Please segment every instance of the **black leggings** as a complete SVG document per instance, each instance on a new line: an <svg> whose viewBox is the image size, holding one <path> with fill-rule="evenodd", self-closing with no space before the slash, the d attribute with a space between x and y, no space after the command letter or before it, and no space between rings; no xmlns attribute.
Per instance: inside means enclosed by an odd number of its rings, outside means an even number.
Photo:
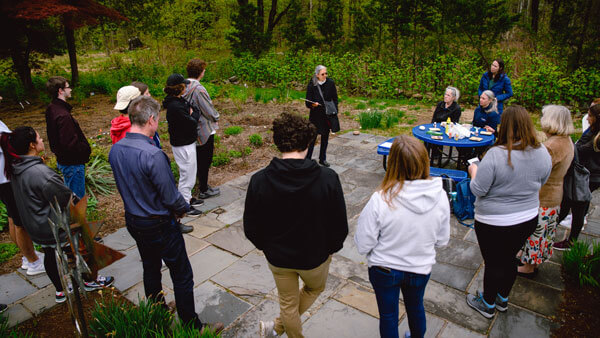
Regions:
<svg viewBox="0 0 600 338"><path fill-rule="evenodd" d="M43 247L44 255L44 266L47 274L51 281L55 287L57 292L63 291L63 289L60 278L58 270L55 249L51 247Z"/></svg>
<svg viewBox="0 0 600 338"><path fill-rule="evenodd" d="M517 262L515 258L517 253L521 248L527 239L536 229L538 217L537 216L525 222L511 226L495 226L475 221L475 231L485 265L484 276L484 299L489 304L494 304L496 296L498 293L503 297L508 297L517 275Z"/></svg>
<svg viewBox="0 0 600 338"><path fill-rule="evenodd" d="M568 240L571 242L577 240L580 233L583 227L584 221L585 216L589 210L590 202L575 202L563 197L563 199L560 206L560 210L558 222L559 224L568 214L570 210L572 212L571 231ZM589 182L590 191L592 192L600 187L600 183L596 182Z"/></svg>

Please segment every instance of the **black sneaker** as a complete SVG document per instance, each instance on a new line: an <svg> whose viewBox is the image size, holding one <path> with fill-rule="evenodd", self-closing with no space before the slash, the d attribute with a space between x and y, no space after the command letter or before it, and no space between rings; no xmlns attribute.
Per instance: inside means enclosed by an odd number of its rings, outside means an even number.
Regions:
<svg viewBox="0 0 600 338"><path fill-rule="evenodd" d="M206 186L208 187L208 190L210 190L214 192L220 193L220 188L216 187L211 187L210 185Z"/></svg>
<svg viewBox="0 0 600 338"><path fill-rule="evenodd" d="M218 196L220 193L220 191L210 190L212 189L208 189L204 192L200 192L198 195L198 198L203 199L207 199L211 197Z"/></svg>
<svg viewBox="0 0 600 338"><path fill-rule="evenodd" d="M501 312L505 312L507 310L508 302L508 298L504 298L497 294L495 301L495 306L497 310Z"/></svg>
<svg viewBox="0 0 600 338"><path fill-rule="evenodd" d="M330 167L330 164L325 160L321 161L319 161L319 165L320 164L325 167Z"/></svg>
<svg viewBox="0 0 600 338"><path fill-rule="evenodd" d="M104 276L98 275L97 279L95 281L87 282L84 281L84 289L89 292L92 291L99 290L103 288L111 286L114 282L114 277L110 276Z"/></svg>
<svg viewBox="0 0 600 338"><path fill-rule="evenodd" d="M195 199L197 198L192 197L189 204L193 206L199 206L204 204L204 200L200 199Z"/></svg>
<svg viewBox="0 0 600 338"><path fill-rule="evenodd" d="M1 313L5 312L8 308L9 307L5 304L0 304L0 313Z"/></svg>
<svg viewBox="0 0 600 338"><path fill-rule="evenodd" d="M466 301L468 305L480 313L480 314L489 319L495 315L496 310L494 305L488 305L485 301L481 292L477 291L477 296L469 294L466 297Z"/></svg>
<svg viewBox="0 0 600 338"><path fill-rule="evenodd" d="M181 223L179 223L179 227L182 234L184 234L189 233L193 231L193 227L191 226L185 225Z"/></svg>
<svg viewBox="0 0 600 338"><path fill-rule="evenodd" d="M64 291L59 291L61 292L56 291L58 292L55 292L55 302L58 303L62 303L66 301L66 296Z"/></svg>
<svg viewBox="0 0 600 338"><path fill-rule="evenodd" d="M202 215L203 213L203 212L194 208L191 208L190 211L187 212L186 215L191 216L195 216Z"/></svg>

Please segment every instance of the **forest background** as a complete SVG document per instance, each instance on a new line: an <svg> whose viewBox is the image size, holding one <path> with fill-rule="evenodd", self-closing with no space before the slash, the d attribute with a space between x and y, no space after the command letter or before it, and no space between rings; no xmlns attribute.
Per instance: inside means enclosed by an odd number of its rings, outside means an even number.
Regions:
<svg viewBox="0 0 600 338"><path fill-rule="evenodd" d="M47 100L42 87L49 75L64 75L76 85L75 96L80 100L93 93L114 94L119 87L134 80L149 83L153 95L161 97L164 81L171 72L185 73L185 64L192 57L202 58L210 62L206 80L214 84L242 81L254 86L302 90L317 64L325 64L343 94L382 98L408 97L428 99L441 98L444 88L449 85L457 86L463 94L461 103L476 104L478 80L494 58L503 57L515 94L511 101L535 110L548 103L561 103L582 111L592 99L600 96L600 1L592 0L293 0L95 0L6 0L0 7L0 19L3 33L0 39L0 95L10 100L19 101L36 97ZM142 48L128 50L128 42L142 42ZM209 92L216 90L214 86L208 85Z"/></svg>

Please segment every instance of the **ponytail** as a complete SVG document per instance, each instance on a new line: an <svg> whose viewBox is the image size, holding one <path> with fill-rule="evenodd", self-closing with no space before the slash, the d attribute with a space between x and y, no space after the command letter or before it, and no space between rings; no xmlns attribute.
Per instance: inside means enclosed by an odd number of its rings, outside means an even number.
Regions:
<svg viewBox="0 0 600 338"><path fill-rule="evenodd" d="M5 159L5 173L7 178L10 179L14 171L14 165L22 160L21 156L28 153L30 144L36 142L37 134L33 128L29 127L18 127L11 133L2 133L0 137L0 145L2 148Z"/></svg>

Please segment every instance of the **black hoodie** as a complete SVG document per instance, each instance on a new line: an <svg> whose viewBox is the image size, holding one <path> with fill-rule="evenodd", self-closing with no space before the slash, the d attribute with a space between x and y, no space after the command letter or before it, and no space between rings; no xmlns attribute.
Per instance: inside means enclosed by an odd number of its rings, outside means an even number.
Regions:
<svg viewBox="0 0 600 338"><path fill-rule="evenodd" d="M197 136L197 128L199 116L199 112L195 109L191 115L190 112L190 105L183 97L167 96L163 102L163 106L167 111L168 130L171 144L173 146L184 146L196 142Z"/></svg>
<svg viewBox="0 0 600 338"><path fill-rule="evenodd" d="M284 159L274 158L267 167L253 175L250 181L245 202L244 219L244 230L247 237L258 249L264 251L268 262L277 267L306 270L315 268L327 260L328 256L340 250L348 233L348 228L345 203L342 189L338 176L333 170L319 166L315 161L303 159Z"/></svg>

